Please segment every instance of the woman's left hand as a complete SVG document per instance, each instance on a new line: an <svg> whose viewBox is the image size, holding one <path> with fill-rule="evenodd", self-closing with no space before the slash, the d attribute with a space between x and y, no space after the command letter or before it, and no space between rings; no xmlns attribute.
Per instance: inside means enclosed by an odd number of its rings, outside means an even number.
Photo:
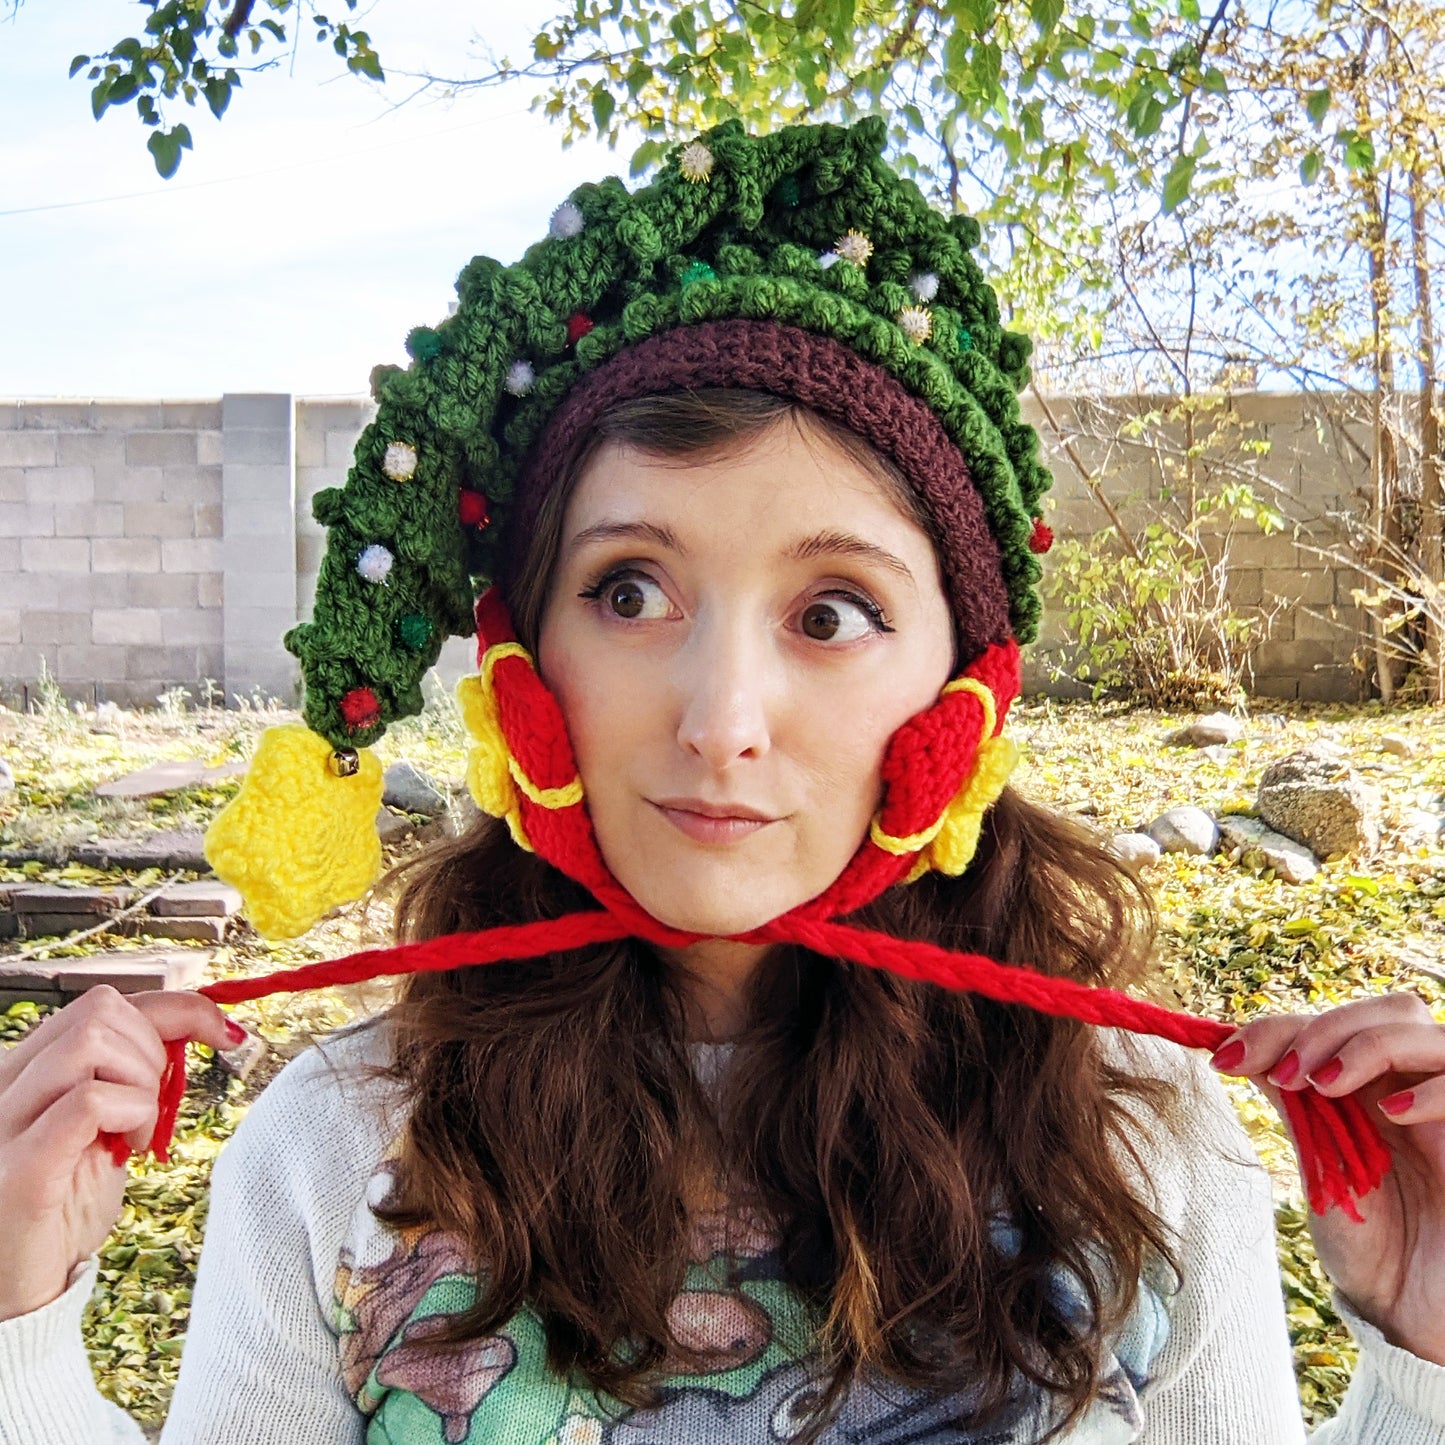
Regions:
<svg viewBox="0 0 1445 1445"><path fill-rule="evenodd" d="M1312 1085L1322 1094L1336 1097L1356 1092L1378 1122L1394 1161L1381 1186L1357 1203L1365 1222L1356 1223L1335 1207L1322 1216L1310 1211L1309 1224L1322 1266L1346 1298L1395 1345L1445 1366L1445 1025L1436 1022L1424 1001L1413 993L1395 992L1339 1006L1319 1015L1291 1014L1260 1017L1241 1027L1214 1055L1221 1072L1251 1077L1283 1117L1282 1094Z"/></svg>

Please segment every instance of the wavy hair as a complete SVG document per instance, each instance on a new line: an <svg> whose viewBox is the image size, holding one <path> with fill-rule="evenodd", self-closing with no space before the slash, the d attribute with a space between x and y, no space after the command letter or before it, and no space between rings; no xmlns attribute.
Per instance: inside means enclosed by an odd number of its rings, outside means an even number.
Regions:
<svg viewBox="0 0 1445 1445"><path fill-rule="evenodd" d="M1071 1427L1100 1392L1104 1345L1133 1309L1141 1279L1180 1273L1164 1225L1139 1189L1138 1104L1169 1126L1179 1120L1178 1086L1121 1062L1092 1027L782 946L766 955L749 989L748 1023L716 1088L703 1086L687 1050L683 981L651 946L634 938L527 961L408 976L384 1016L396 1028L393 1062L372 1070L401 1085L410 1103L389 1203L373 1207L383 1223L452 1231L480 1280L475 1302L427 1339L442 1349L490 1335L525 1306L544 1322L550 1367L630 1406L652 1405L665 1374L708 1365L670 1330L667 1311L685 1283L692 1212L717 1187L777 1227L785 1278L801 1299L827 1379L801 1441L815 1438L854 1381L891 1381L945 1397L972 1382L959 1427L977 1429L1003 1416L1022 1379L1052 1398L1058 1418L1047 1439ZM887 892L850 921L1117 989L1148 984L1158 919L1148 888L1083 825L1006 788L985 816L975 859L959 879L933 875ZM611 412L554 482L536 533L507 586L518 637L534 649L568 495L595 447L610 438L664 458L720 454L785 421L829 436L892 487L900 506L927 526L903 477L859 438L784 400L741 391L644 398ZM586 892L540 858L517 848L498 821L480 816L462 835L436 842L394 868L380 886L395 897L398 941L540 920L595 904ZM1073 1273L1088 1303L1083 1316L1066 1311L1053 1284L1061 1268ZM1000 1211L1015 1227L1006 1248L988 1224Z"/></svg>

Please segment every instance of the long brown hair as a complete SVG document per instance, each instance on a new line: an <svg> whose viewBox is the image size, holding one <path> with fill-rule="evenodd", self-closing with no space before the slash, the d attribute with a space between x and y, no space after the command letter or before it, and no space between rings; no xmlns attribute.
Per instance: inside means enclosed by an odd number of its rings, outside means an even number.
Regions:
<svg viewBox="0 0 1445 1445"><path fill-rule="evenodd" d="M702 1362L672 1335L666 1313L686 1280L690 1216L702 1181L719 1183L778 1227L785 1276L811 1313L811 1344L830 1373L805 1438L813 1439L854 1380L883 1378L945 1396L972 1382L965 1429L1000 1418L1021 1377L1054 1396L1062 1415L1047 1439L1072 1425L1100 1391L1102 1345L1132 1311L1141 1279L1179 1273L1163 1224L1131 1181L1125 1158L1138 1167L1136 1103L1167 1124L1177 1120L1178 1090L1111 1057L1093 1028L785 947L768 954L750 987L750 1022L715 1093L702 1085L687 1049L680 978L648 944L631 939L531 961L409 976L386 1015L395 1027L395 1061L381 1072L404 1087L411 1104L384 1223L451 1230L479 1275L476 1302L428 1340L440 1348L490 1335L526 1305L545 1323L549 1366L631 1406L654 1404L662 1376ZM930 874L853 915L860 924L1122 989L1147 981L1158 920L1148 889L1083 826L1006 788L985 817L974 862L959 879ZM531 546L507 584L517 635L534 648L567 497L593 448L609 437L664 457L724 450L788 418L831 435L887 482L905 508L916 507L905 480L860 440L783 401L746 392L648 398L615 411L555 482ZM503 824L482 816L461 836L432 845L388 874L401 942L546 918L595 904L580 886L512 843ZM1082 1320L1064 1312L1051 1282L1062 1266L1081 1282L1089 1307ZM1000 1212L1016 1230L1007 1250L987 1227Z"/></svg>

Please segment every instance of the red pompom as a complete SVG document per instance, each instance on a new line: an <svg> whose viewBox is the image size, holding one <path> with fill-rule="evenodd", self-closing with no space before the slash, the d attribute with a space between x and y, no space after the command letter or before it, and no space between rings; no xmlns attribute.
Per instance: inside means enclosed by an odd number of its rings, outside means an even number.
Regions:
<svg viewBox="0 0 1445 1445"><path fill-rule="evenodd" d="M463 488L459 493L459 514L461 522L464 526L486 527L491 522L487 498L481 493Z"/></svg>
<svg viewBox="0 0 1445 1445"><path fill-rule="evenodd" d="M358 687L345 694L340 703L340 709L349 728L355 730L372 725L380 719L380 704L375 694L369 687Z"/></svg>
<svg viewBox="0 0 1445 1445"><path fill-rule="evenodd" d="M1034 528L1029 541L1029 548L1038 555L1047 552L1053 544L1054 532L1043 522L1042 518L1036 518L1034 522Z"/></svg>
<svg viewBox="0 0 1445 1445"><path fill-rule="evenodd" d="M567 325L567 337L568 345L574 345L594 328L595 322L583 312L576 312L569 319Z"/></svg>

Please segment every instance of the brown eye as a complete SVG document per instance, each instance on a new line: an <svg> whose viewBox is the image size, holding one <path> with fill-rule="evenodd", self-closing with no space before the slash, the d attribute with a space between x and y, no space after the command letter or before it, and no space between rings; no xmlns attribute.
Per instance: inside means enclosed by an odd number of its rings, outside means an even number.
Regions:
<svg viewBox="0 0 1445 1445"><path fill-rule="evenodd" d="M802 615L801 623L804 633L815 640L831 640L837 633L841 624L837 609L829 603L816 602L806 607Z"/></svg>
<svg viewBox="0 0 1445 1445"><path fill-rule="evenodd" d="M607 596L608 604L617 615L627 618L634 618L640 615L645 604L645 599L642 589L636 581L628 579L617 582L608 589Z"/></svg>

